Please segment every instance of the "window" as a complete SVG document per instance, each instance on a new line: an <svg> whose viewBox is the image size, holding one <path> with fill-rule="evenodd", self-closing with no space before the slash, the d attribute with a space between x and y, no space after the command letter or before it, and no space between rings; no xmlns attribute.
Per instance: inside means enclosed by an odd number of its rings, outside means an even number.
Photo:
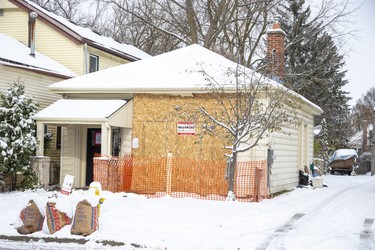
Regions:
<svg viewBox="0 0 375 250"><path fill-rule="evenodd" d="M0 16L4 16L4 9L0 9Z"/></svg>
<svg viewBox="0 0 375 250"><path fill-rule="evenodd" d="M95 55L91 54L90 55L90 60L89 69L89 73L98 71L99 69L99 57Z"/></svg>

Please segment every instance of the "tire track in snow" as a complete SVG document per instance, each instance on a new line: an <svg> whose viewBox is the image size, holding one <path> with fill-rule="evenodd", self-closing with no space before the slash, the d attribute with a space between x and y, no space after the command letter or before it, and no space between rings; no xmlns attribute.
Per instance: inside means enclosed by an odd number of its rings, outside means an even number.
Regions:
<svg viewBox="0 0 375 250"><path fill-rule="evenodd" d="M319 214L319 211L333 204L338 200L340 200L342 196L346 196L353 188L360 186L359 184L356 184L337 191L333 193L326 198L320 202L314 205L310 208L304 213L297 213L293 216L283 225L279 227L268 237L255 249L258 250L266 250L270 244L274 241L275 247L279 250L285 250L284 240L287 236L288 232L296 228L294 225L300 218L305 217L303 221L309 220L314 218L315 216ZM362 249L365 250L375 250L370 248L368 249Z"/></svg>
<svg viewBox="0 0 375 250"><path fill-rule="evenodd" d="M360 250L373 250L375 249L375 245L374 234L372 228L375 219L373 218L367 218L364 220L363 229L360 234Z"/></svg>
<svg viewBox="0 0 375 250"><path fill-rule="evenodd" d="M268 237L255 249L258 250L264 250L273 242L271 241L282 239L285 234L293 228L294 223L305 215L304 213L297 213L291 217L285 224L279 227ZM278 248L279 250L284 249L282 241L281 244L279 241Z"/></svg>

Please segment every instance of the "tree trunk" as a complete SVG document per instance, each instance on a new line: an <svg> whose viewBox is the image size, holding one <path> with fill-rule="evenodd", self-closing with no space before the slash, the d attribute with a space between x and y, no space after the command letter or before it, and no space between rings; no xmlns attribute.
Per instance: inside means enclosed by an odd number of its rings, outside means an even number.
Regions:
<svg viewBox="0 0 375 250"><path fill-rule="evenodd" d="M11 179L10 191L14 191L16 188L17 178L17 174L15 173L11 173L10 179Z"/></svg>
<svg viewBox="0 0 375 250"><path fill-rule="evenodd" d="M233 153L230 159L228 175L228 191L227 200L235 200L234 187L235 172L236 168L237 156L237 152L233 152Z"/></svg>

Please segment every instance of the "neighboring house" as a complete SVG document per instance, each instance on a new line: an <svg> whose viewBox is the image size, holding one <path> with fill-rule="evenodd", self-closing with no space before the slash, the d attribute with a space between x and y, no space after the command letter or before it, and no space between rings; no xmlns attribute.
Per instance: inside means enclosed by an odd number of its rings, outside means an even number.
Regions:
<svg viewBox="0 0 375 250"><path fill-rule="evenodd" d="M37 104L40 110L61 98L60 95L52 93L47 87L53 83L57 82L77 76L77 74L55 61L36 51L34 56L30 56L30 48L13 38L0 33L0 91L3 92L8 89L10 85L16 81L21 81L25 87L25 94L32 97L35 104ZM55 134L57 133L56 126L46 126L40 129L45 133L49 131ZM59 160L59 153L55 151L51 151L53 160L52 159L53 164L58 164ZM54 145L59 144L55 136L53 142Z"/></svg>
<svg viewBox="0 0 375 250"><path fill-rule="evenodd" d="M149 55L138 49L133 46L117 42L111 38L106 37L95 33L89 29L78 26L44 9L32 2L27 0L0 0L0 32L16 39L29 46L35 46L36 50L67 67L78 75L81 75L149 57ZM35 24L31 17L36 13Z"/></svg>
<svg viewBox="0 0 375 250"><path fill-rule="evenodd" d="M217 138L207 137L200 143L196 144L197 138L193 136L180 136L177 128L178 122L191 122L176 115L176 109L187 104L198 103L205 107L214 107L214 99L210 96L205 75L199 72L202 66L211 76L220 77L218 67L235 68L237 64L217 54L198 45L190 46L154 57L53 84L49 88L52 92L64 95L65 99L57 101L36 115L38 127L47 124L59 124L63 129L61 177L67 174L75 175L75 186L87 186L92 180L92 157L95 152L110 155L124 155L130 153L137 157L165 157L168 152L176 156L197 159L223 159L223 145ZM301 123L296 127L292 125L284 128L280 132L270 134L257 146L251 150L242 154L239 160L266 160L268 149L273 149L276 157L270 171L270 188L272 194L298 185L298 170L303 170L313 158L313 117L322 113L321 108L294 92L300 105L298 112ZM196 124L196 129L199 130L201 124ZM42 150L38 149L38 154L42 154Z"/></svg>
<svg viewBox="0 0 375 250"><path fill-rule="evenodd" d="M368 152L371 148L371 144L370 140L371 135L370 135L373 130L373 124L368 122L369 121L364 120L362 124L362 130L356 132L353 136L349 138L349 146L354 149L358 152L358 156L365 152Z"/></svg>
<svg viewBox="0 0 375 250"><path fill-rule="evenodd" d="M70 72L62 75L56 73L53 79L53 72L45 70L43 71L32 66L24 68L22 72L9 72L0 75L0 79L11 82L20 76L30 85L26 86L26 90L32 94L37 101L41 104L42 109L62 97L60 95L53 93L46 89L49 84L60 81L64 79L112 67L118 65L139 60L150 56L142 51L133 46L117 42L111 38L106 37L95 33L89 29L80 27L44 9L32 2L27 0L0 0L0 33L11 37L30 48L25 57L16 60L19 69L23 65L27 65L32 60L30 54L35 55L35 60L40 60L41 55L34 52L36 51L50 58L56 62L51 64L51 68L57 63L62 65ZM48 127L45 132L50 130L53 134L52 147L48 155L51 157L52 164L59 164L60 158L61 127L55 126L54 128ZM50 74L52 79L47 80L44 76L46 72ZM29 79L27 75L35 74L35 79ZM5 50L0 52L6 52L7 46ZM37 72L42 71L42 75ZM41 79L38 83L36 79Z"/></svg>

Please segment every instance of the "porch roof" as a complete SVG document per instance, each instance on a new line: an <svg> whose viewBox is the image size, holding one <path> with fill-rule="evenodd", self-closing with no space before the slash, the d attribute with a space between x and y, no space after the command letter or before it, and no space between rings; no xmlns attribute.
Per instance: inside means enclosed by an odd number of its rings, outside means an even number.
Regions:
<svg viewBox="0 0 375 250"><path fill-rule="evenodd" d="M79 99L61 99L37 113L35 117L37 121L45 123L68 124L80 124L109 122L109 125L123 127L125 126L126 114L129 114L126 105L129 102L125 100L101 100ZM119 116L123 118L118 119Z"/></svg>

